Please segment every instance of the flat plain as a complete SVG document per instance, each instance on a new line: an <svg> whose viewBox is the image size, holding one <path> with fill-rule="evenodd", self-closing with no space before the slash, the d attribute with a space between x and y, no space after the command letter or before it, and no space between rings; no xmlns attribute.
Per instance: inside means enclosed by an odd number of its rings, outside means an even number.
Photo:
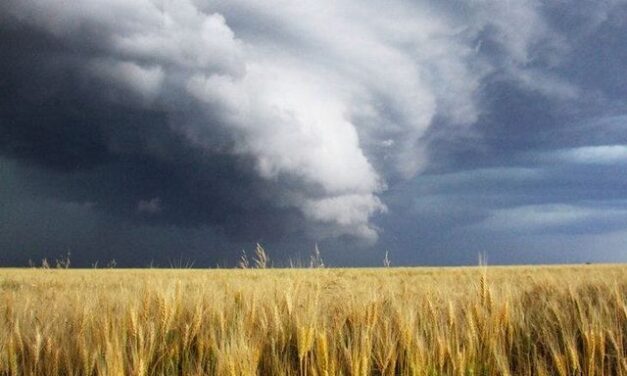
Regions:
<svg viewBox="0 0 627 376"><path fill-rule="evenodd" d="M581 265L569 266L342 269L251 269L241 270L161 269L132 270L116 269L0 269L0 375L627 375L627 265Z"/></svg>

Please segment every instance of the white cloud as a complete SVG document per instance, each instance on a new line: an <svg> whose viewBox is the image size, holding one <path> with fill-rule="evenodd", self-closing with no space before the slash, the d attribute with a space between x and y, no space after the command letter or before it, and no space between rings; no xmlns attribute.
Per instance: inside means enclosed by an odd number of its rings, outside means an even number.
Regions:
<svg viewBox="0 0 627 376"><path fill-rule="evenodd" d="M597 223L609 220L615 220L618 218L627 218L627 211L623 209L614 209L589 207L566 204L543 204L539 205L529 205L493 210L491 215L487 219L476 225L484 229L495 230L497 231L502 230L514 231L522 233L533 231L544 231L552 228L577 225L587 221L591 223Z"/></svg>
<svg viewBox="0 0 627 376"><path fill-rule="evenodd" d="M341 1L258 2L245 0L215 1L84 0L68 4L61 0L11 1L10 14L78 45L96 42L97 57L87 56L86 69L104 79L122 81L128 89L150 99L159 98L160 105L172 109L183 95L207 116L190 124L175 124L194 143L208 147L213 142L193 127L219 127L234 139L233 152L253 159L260 178L291 182L276 192L276 203L299 209L308 220L332 226L337 232L375 239L376 229L370 222L371 216L386 209L377 196L385 187L385 176L393 174L411 178L421 171L427 161L423 137L436 115L459 127L474 123L481 112L478 96L483 77L498 69L529 85L537 75L525 67L536 58L531 49L544 42L546 51L560 51L563 42L543 21L536 2L470 1L464 5L467 11L458 13L437 6L411 2ZM509 54L504 66L495 66L477 47L484 30L495 28L494 39ZM548 79L539 89L548 95L569 96L575 89L543 72ZM384 146L385 159L372 163L380 155L368 145ZM373 166L385 166L379 172Z"/></svg>
<svg viewBox="0 0 627 376"><path fill-rule="evenodd" d="M580 90L574 85L564 80L559 78L535 69L528 69L510 68L513 76L521 86L530 90L535 91L548 97L567 100L570 99L576 99L580 94Z"/></svg>
<svg viewBox="0 0 627 376"><path fill-rule="evenodd" d="M627 163L627 145L603 145L599 146L588 146L562 150L552 153L553 158L566 162L584 164L623 164Z"/></svg>
<svg viewBox="0 0 627 376"><path fill-rule="evenodd" d="M143 67L133 62L121 61L110 61L105 59L101 60L95 60L90 63L93 74L102 79L116 82L121 86L137 94L145 100L152 100L159 94L164 78L164 74L163 69L159 66L153 66Z"/></svg>
<svg viewBox="0 0 627 376"><path fill-rule="evenodd" d="M334 231L340 234L348 234L360 237L370 241L376 240L377 236L376 230L367 224L370 216L378 212L385 212L385 207L377 197L369 194L350 194L326 198L315 200L308 200L301 203L302 207L309 218L319 222L326 223L331 222L336 224Z"/></svg>

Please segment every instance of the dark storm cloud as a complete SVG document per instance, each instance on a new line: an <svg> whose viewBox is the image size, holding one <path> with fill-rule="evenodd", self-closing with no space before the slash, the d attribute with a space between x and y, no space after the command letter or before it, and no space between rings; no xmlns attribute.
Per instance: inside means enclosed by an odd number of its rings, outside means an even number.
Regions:
<svg viewBox="0 0 627 376"><path fill-rule="evenodd" d="M269 238L289 227L277 218L290 218L289 211L272 206L264 196L271 185L256 178L244 159L222 151L229 142L219 131L209 133L214 147L210 149L189 144L169 123L172 117L185 121L186 114L143 106L134 98L124 98L125 92L118 93L113 83L90 79L64 60L74 53L82 58L96 47L84 46L69 48L53 38L21 25L8 25L3 31L2 45L3 55L1 66L4 77L0 100L1 132L0 149L5 156L18 159L42 168L43 173L31 175L23 184L35 186L39 195L49 195L68 202L77 201L94 202L96 207L133 219L142 217L146 221L190 226L202 224L216 224L234 236L247 238L251 228ZM138 214L136 209L141 200L158 198L163 206L160 212L146 218ZM116 94L124 96L110 101L107 96ZM278 215L263 219L269 211Z"/></svg>
<svg viewBox="0 0 627 376"><path fill-rule="evenodd" d="M11 0L0 5L0 152L12 190L4 190L3 245L19 261L20 235L27 233L29 216L40 216L30 247L82 248L85 262L99 258L98 246L107 243L111 253L137 266L145 255L193 254L211 264L221 257L218 250L203 254L202 248L229 248L262 240L288 254L300 243L306 248L318 239L326 248L343 250L329 256L340 265L371 261L379 257L378 249L393 248L401 262L473 263L478 251L531 248L538 250L557 243L572 244L565 236L588 236L580 245L606 235L617 245L625 225L624 214L625 104L625 1L585 2L577 8L560 2L467 1L407 2L341 1L325 6L313 1L294 5L236 1L153 2L148 0L75 2ZM57 212L64 214L66 234L51 224ZM526 260L513 252L497 253L497 260ZM531 235L526 240L515 229Z"/></svg>
<svg viewBox="0 0 627 376"><path fill-rule="evenodd" d="M386 232L380 241L401 259L423 260L427 264L476 263L478 254L487 254L491 263L594 262L627 261L627 252L622 244L627 240L627 183L626 166L627 122L625 117L627 97L622 84L627 60L621 58L627 51L627 47L619 41L627 31L625 2L583 2L581 7L565 7L559 2L546 2L544 15L556 31L565 37L563 56L545 67L536 61L532 65L555 73L564 80L558 85L563 89L570 87L576 95L571 98L566 90L551 91L541 87L533 87L497 72L484 82L481 92L483 111L468 133L458 133L444 122L436 122L428 133L431 164L427 172L410 184L401 184L389 192L385 200L394 216L383 219ZM498 58L502 52L487 43L491 58Z"/></svg>

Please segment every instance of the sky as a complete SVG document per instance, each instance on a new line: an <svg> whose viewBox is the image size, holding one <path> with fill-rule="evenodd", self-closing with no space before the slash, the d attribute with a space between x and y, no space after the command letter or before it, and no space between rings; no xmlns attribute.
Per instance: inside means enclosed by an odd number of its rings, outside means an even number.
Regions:
<svg viewBox="0 0 627 376"><path fill-rule="evenodd" d="M114 258L118 266L234 266L242 252L261 242L277 266L306 261L317 243L328 266L380 266L387 251L393 265L475 265L480 254L493 264L627 262L627 0L569 2L560 0L327 1L95 0L4 0L0 6L0 265L20 265L70 254L74 266L105 265Z"/></svg>

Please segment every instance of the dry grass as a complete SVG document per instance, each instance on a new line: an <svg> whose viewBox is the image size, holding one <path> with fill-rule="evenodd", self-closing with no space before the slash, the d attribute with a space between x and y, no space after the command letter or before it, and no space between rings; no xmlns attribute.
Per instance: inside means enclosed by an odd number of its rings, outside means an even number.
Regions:
<svg viewBox="0 0 627 376"><path fill-rule="evenodd" d="M0 375L530 375L627 375L627 266L566 266L546 268L496 268L308 270L22 270L14 269L0 270Z"/></svg>

